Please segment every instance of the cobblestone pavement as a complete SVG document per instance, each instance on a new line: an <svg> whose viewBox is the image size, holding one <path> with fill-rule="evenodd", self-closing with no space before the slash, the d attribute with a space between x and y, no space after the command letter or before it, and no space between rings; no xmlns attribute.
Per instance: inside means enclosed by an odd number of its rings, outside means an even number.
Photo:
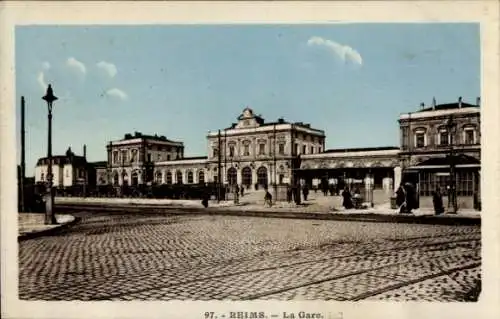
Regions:
<svg viewBox="0 0 500 319"><path fill-rule="evenodd" d="M480 226L453 226L301 220L267 218L219 216L173 216L140 214L80 213L81 222L57 235L19 242L19 298L27 300L223 300L252 300L256 299L279 300L392 300L465 301L468 293L477 287L480 280Z"/></svg>

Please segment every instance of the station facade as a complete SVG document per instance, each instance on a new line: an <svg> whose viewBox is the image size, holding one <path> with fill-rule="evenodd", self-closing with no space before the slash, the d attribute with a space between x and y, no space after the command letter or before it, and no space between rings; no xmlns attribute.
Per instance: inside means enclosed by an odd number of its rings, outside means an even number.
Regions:
<svg viewBox="0 0 500 319"><path fill-rule="evenodd" d="M480 197L480 99L474 104L465 103L460 97L456 103L438 104L434 101L431 106L421 105L419 110L399 115L400 146L325 150L325 132L303 122L290 122L281 118L275 121L267 122L248 107L243 110L235 123L224 129L209 132L207 136L207 156L195 157L184 157L184 143L169 140L163 136L140 134L128 134L121 140L109 142L107 146L108 161L95 163L96 181L98 185L181 184L200 184L218 182L228 185L243 186L249 190L260 189L273 185L291 185L296 181L315 187L323 183L333 185L338 190L344 187L371 190L375 204L389 200L401 183L410 182L417 187L421 207L432 206L431 193L439 187L444 192L446 204L446 190L451 185L450 170L452 164L456 175L456 185L459 207L472 208L474 195Z"/></svg>

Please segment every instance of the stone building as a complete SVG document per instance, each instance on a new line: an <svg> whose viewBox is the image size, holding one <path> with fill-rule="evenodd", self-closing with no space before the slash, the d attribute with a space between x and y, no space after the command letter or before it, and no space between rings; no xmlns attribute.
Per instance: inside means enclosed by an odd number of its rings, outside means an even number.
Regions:
<svg viewBox="0 0 500 319"><path fill-rule="evenodd" d="M224 184L244 186L249 189L259 189L275 184L291 184L296 177L302 184L316 186L325 182L339 188L346 186L370 191L374 203L386 202L401 183L410 182L417 187L421 207L432 207L430 195L438 186L445 190L450 184L450 163L456 167L456 183L459 207L466 208L473 206L473 196L480 193L480 99L474 104L465 103L461 98L455 103L437 105L435 101L427 108L422 105L420 110L399 115L400 146L325 150L325 132L300 122L289 122L282 119L272 122L266 122L263 117L254 113L252 109L246 107L234 123L225 129L209 132L207 136L207 156L195 157L184 157L184 146L182 142L171 141L162 136L152 136L139 133L125 135L124 139L107 144L108 158L107 165L96 165L97 184L123 185L123 181L132 185L152 183L161 184L192 184L217 182L219 177Z"/></svg>
<svg viewBox="0 0 500 319"><path fill-rule="evenodd" d="M401 144L399 156L403 182L409 181L417 185L420 196L420 203L424 206L431 206L431 194L440 187L446 197L450 184L450 166L452 162L456 168L456 188L459 207L473 207L472 199L474 194L480 195L480 155L481 151L480 138L480 99L478 98L475 104L464 103L460 97L457 102L437 105L434 99L432 106L411 113L401 114L399 120Z"/></svg>
<svg viewBox="0 0 500 319"><path fill-rule="evenodd" d="M153 173L154 165L159 162L182 159L184 156L184 147L183 143L169 140L164 136L152 135L146 135L135 131L134 135L130 134L126 134L123 139L116 141L109 142L107 146L108 162L107 170L109 175L108 179L113 186L124 185L124 184L134 186L141 184L146 184L153 181Z"/></svg>
<svg viewBox="0 0 500 319"><path fill-rule="evenodd" d="M86 160L85 147L84 145L84 155L82 156L75 155L75 153L69 147L65 155L58 155L52 156L52 162L53 186L57 188L62 188L71 187L77 185L83 185L84 183L88 183L88 177L87 175L90 170L89 164ZM38 159L35 169L35 183L47 183L48 161L47 156L42 158ZM92 179L94 174L90 174Z"/></svg>

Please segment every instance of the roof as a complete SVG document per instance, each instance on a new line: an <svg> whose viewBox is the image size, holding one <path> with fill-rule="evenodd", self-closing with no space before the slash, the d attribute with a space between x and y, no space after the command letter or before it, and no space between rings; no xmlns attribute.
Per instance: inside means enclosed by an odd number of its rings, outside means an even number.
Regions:
<svg viewBox="0 0 500 319"><path fill-rule="evenodd" d="M106 167L107 165L107 161L98 161L94 162L92 162L88 163L95 167Z"/></svg>
<svg viewBox="0 0 500 319"><path fill-rule="evenodd" d="M172 160L169 161L177 161L190 160L205 159L209 158L206 156L196 156L192 157L185 157Z"/></svg>
<svg viewBox="0 0 500 319"><path fill-rule="evenodd" d="M57 164L62 165L67 164L82 165L86 165L87 163L85 157L81 156L73 155L69 156L65 155L54 155L56 156L52 156L52 158L53 164ZM49 158L45 157L41 157L43 158L39 158L36 165L39 166L43 164L41 163L45 161Z"/></svg>
<svg viewBox="0 0 500 319"><path fill-rule="evenodd" d="M179 143L179 142L167 139L165 136L161 135L162 136L156 135L158 134L152 135L144 134L140 132L134 132L134 134L129 133L125 134L123 139L121 140L130 140L139 138L152 140L168 142L175 143Z"/></svg>
<svg viewBox="0 0 500 319"><path fill-rule="evenodd" d="M430 107L419 110L416 112L426 112L430 111L447 110L465 108L479 108L479 105L475 105L463 102L462 101L461 105L457 102L453 103L443 104L436 105L435 107Z"/></svg>
<svg viewBox="0 0 500 319"><path fill-rule="evenodd" d="M326 150L325 151L321 153L335 153L354 152L373 151L395 150L400 150L400 147L396 147L390 146L388 147L375 147L355 148L336 149L332 149Z"/></svg>

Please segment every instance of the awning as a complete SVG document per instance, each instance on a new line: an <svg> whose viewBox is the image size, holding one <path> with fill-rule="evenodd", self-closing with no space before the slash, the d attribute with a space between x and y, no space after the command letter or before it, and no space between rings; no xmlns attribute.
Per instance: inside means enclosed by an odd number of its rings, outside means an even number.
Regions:
<svg viewBox="0 0 500 319"><path fill-rule="evenodd" d="M409 167L404 171L406 172L409 170L413 170L415 171L429 169L449 169L450 167L450 165L424 165L420 166L415 166ZM458 164L460 165L455 165L456 168L479 168L482 166L479 164Z"/></svg>

